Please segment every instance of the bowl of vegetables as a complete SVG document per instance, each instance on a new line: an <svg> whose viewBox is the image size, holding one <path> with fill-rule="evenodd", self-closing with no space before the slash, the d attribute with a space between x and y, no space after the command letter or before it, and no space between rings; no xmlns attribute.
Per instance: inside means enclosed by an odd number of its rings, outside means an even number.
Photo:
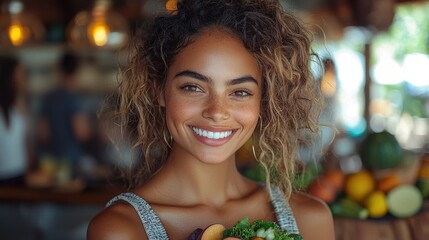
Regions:
<svg viewBox="0 0 429 240"><path fill-rule="evenodd" d="M301 240L303 239L301 235L289 232L280 228L278 224L274 222L259 220L250 223L249 218L246 217L236 223L232 228L227 229L221 224L213 224L203 229L199 228L193 231L188 238L188 240L257 240Z"/></svg>

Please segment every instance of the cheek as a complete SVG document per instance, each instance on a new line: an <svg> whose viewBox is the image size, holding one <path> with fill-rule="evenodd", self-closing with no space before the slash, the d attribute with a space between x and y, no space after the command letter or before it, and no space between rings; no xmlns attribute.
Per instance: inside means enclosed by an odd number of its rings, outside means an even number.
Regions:
<svg viewBox="0 0 429 240"><path fill-rule="evenodd" d="M254 128L258 122L260 110L259 104L254 104L252 105L242 106L237 108L234 112L235 119L237 119L237 121L242 122L243 125L247 125L249 127Z"/></svg>
<svg viewBox="0 0 429 240"><path fill-rule="evenodd" d="M189 118L194 115L198 112L198 105L194 103L196 102L190 103L186 101L183 101L177 98L173 99L175 100L171 99L166 101L166 107L167 121L170 121L175 120L173 121L185 120Z"/></svg>

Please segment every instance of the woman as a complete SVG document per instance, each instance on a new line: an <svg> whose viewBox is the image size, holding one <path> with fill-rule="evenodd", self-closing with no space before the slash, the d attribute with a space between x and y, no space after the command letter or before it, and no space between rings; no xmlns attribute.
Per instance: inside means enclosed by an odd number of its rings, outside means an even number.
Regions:
<svg viewBox="0 0 429 240"><path fill-rule="evenodd" d="M27 124L24 115L22 99L19 95L25 79L25 73L20 63L16 58L9 56L0 56L0 113L0 184L15 185L20 186L24 184L24 176L30 164L28 143Z"/></svg>
<svg viewBox="0 0 429 240"><path fill-rule="evenodd" d="M315 88L317 84L311 75L309 68L311 54L309 33L296 18L282 11L277 1L257 0L185 0L178 3L178 10L171 15L157 18L144 33L133 41L132 56L120 87L120 99L119 116L124 132L129 132L136 140L134 145L142 149L142 158L133 164L130 178L132 194L121 195L112 200L105 209L92 220L88 229L88 239L186 239L193 230L217 223L230 227L246 216L252 221L258 219L278 222L283 229L300 234L306 239L334 239L332 216L327 206L320 201L305 194L294 191L292 185L298 148L312 133L318 133L317 118L318 93ZM265 185L251 181L242 176L236 167L235 154L252 136L254 144L254 150L258 161L266 169L267 179Z"/></svg>

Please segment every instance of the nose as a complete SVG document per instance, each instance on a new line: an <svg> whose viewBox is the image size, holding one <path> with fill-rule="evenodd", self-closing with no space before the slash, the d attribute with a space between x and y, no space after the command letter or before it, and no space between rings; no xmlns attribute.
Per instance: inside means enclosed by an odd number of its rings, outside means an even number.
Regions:
<svg viewBox="0 0 429 240"><path fill-rule="evenodd" d="M215 122L217 122L228 119L230 115L229 110L228 103L220 96L213 96L207 100L206 105L202 113L204 118L209 119Z"/></svg>

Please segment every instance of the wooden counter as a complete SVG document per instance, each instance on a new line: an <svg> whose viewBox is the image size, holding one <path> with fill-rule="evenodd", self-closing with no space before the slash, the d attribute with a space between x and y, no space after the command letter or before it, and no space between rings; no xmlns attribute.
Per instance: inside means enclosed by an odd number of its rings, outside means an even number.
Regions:
<svg viewBox="0 0 429 240"><path fill-rule="evenodd" d="M365 240L369 239L384 240L429 240L429 201L426 201L421 211L416 215L404 219L388 218L369 220L362 220L339 218L334 219L335 224L336 240Z"/></svg>

